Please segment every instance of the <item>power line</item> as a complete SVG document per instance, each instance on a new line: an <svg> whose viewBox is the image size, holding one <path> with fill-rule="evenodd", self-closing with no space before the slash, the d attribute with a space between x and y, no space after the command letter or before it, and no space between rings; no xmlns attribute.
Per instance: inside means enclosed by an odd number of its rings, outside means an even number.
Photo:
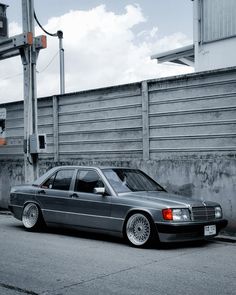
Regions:
<svg viewBox="0 0 236 295"><path fill-rule="evenodd" d="M59 52L56 52L56 53L51 59L49 62L42 70L36 72L40 74L46 70L52 63L57 56L58 56Z"/></svg>
<svg viewBox="0 0 236 295"><path fill-rule="evenodd" d="M44 32L48 35L54 37L59 37L57 38L62 39L63 37L63 32L60 30L59 30L55 33L51 33L46 30L39 21L37 17L35 10L34 12L34 17L38 25L42 30Z"/></svg>
<svg viewBox="0 0 236 295"><path fill-rule="evenodd" d="M11 76L8 76L4 78L0 78L0 81L9 80L16 77L21 76L23 76L23 73L19 73Z"/></svg>
<svg viewBox="0 0 236 295"><path fill-rule="evenodd" d="M46 66L41 70L37 70L37 73L40 74L46 70L52 63L58 55L59 53L60 52L56 52ZM0 81L10 80L17 77L22 76L23 76L23 73L19 73L11 76L9 76L2 78L0 78Z"/></svg>
<svg viewBox="0 0 236 295"><path fill-rule="evenodd" d="M34 10L34 17L37 23L42 30L48 35L52 36L53 37L58 36L58 33L54 33L54 34L49 32L45 29L44 28L39 21L35 12Z"/></svg>
<svg viewBox="0 0 236 295"><path fill-rule="evenodd" d="M45 29L44 28L39 21L35 12L34 10L34 17L37 23L42 30L44 32L48 35L54 37L58 37L59 43L60 62L60 93L63 94L65 93L65 74L64 59L64 55L63 40L62 42L63 36L63 32L60 30L59 30L55 33L51 33L49 32ZM49 66L54 59L56 57L53 57L53 58L43 71Z"/></svg>

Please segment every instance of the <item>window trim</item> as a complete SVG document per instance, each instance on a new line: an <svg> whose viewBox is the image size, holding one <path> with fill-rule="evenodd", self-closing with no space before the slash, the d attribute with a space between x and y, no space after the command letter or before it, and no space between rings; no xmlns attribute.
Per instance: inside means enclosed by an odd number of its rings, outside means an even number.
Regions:
<svg viewBox="0 0 236 295"><path fill-rule="evenodd" d="M67 170L71 170L73 171L70 183L69 189L67 190L61 190L53 188L43 188L46 189L51 190L68 191L72 191L75 179L74 180L75 176L75 172L77 169L70 167L64 167L66 168L62 168L58 169L55 171L44 180L40 185L41 188L44 184L45 183L52 177L54 177L52 185L53 184L54 184L55 179L58 172Z"/></svg>
<svg viewBox="0 0 236 295"><path fill-rule="evenodd" d="M87 170L93 171L97 173L99 177L102 181L104 185L106 193L105 196L113 196L114 194L110 188L108 184L107 186L107 181L103 174L97 169L86 167L82 168L76 168L76 170L74 176L74 183L72 189L75 192L83 194L91 194L96 195L98 194L85 192L80 191L76 191L75 188L76 183L77 175L80 171L89 171Z"/></svg>

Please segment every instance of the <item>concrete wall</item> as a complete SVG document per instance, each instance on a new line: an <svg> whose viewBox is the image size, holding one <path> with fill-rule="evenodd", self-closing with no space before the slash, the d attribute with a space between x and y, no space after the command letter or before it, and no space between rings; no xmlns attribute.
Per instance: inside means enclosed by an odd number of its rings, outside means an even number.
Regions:
<svg viewBox="0 0 236 295"><path fill-rule="evenodd" d="M219 201L224 209L225 215L230 221L228 231L236 231L236 135L235 131L236 121L236 68L200 73L147 81L126 85L68 94L61 96L43 98L39 100L39 132L48 134L48 152L40 155L40 174L56 164L108 165L138 167L142 169L152 176L170 191L183 194L191 198ZM6 132L8 145L0 148L0 206L7 206L9 191L11 185L23 182L23 106L22 102L0 105L7 108Z"/></svg>

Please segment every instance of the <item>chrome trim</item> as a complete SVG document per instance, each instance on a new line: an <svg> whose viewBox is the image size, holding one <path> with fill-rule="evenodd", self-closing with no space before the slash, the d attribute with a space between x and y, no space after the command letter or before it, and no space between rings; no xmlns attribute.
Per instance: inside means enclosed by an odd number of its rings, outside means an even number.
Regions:
<svg viewBox="0 0 236 295"><path fill-rule="evenodd" d="M90 214L79 213L73 212L61 211L57 210L45 209L41 209L42 211L53 212L64 214L71 214L75 215L88 216L93 217L104 218L113 219L125 221L124 220L123 218L119 218L108 216L104 216L98 215L92 214L94 215Z"/></svg>
<svg viewBox="0 0 236 295"><path fill-rule="evenodd" d="M31 193L24 192L20 192L17 191L13 193L16 194L25 195L29 195L32 196L30 197L35 196L35 191Z"/></svg>
<svg viewBox="0 0 236 295"><path fill-rule="evenodd" d="M111 202L110 201L108 202L99 201L87 199L83 199L82 197L74 198L67 196L69 197L61 197L61 196L42 194L44 195L37 193L36 192L36 196L44 197L44 198L46 197L52 199L52 198L57 199L71 200L76 201L83 201L87 202L100 203L104 204L111 205ZM68 192L74 193L72 192L78 193L79 196L79 193L79 192L71 190L71 191ZM111 196L109 196L104 196L104 198L107 198ZM95 193L94 195L96 195Z"/></svg>
<svg viewBox="0 0 236 295"><path fill-rule="evenodd" d="M25 206L22 205L14 205L10 203L9 206L23 208Z"/></svg>

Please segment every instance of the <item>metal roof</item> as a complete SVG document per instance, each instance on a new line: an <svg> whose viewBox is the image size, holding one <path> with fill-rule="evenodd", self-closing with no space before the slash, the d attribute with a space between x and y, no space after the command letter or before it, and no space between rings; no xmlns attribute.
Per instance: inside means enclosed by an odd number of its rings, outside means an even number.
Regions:
<svg viewBox="0 0 236 295"><path fill-rule="evenodd" d="M157 54L151 56L151 59L157 59L158 63L169 62L190 66L194 66L194 58L195 60L194 51L194 45L192 44L187 46L186 46L172 50Z"/></svg>

